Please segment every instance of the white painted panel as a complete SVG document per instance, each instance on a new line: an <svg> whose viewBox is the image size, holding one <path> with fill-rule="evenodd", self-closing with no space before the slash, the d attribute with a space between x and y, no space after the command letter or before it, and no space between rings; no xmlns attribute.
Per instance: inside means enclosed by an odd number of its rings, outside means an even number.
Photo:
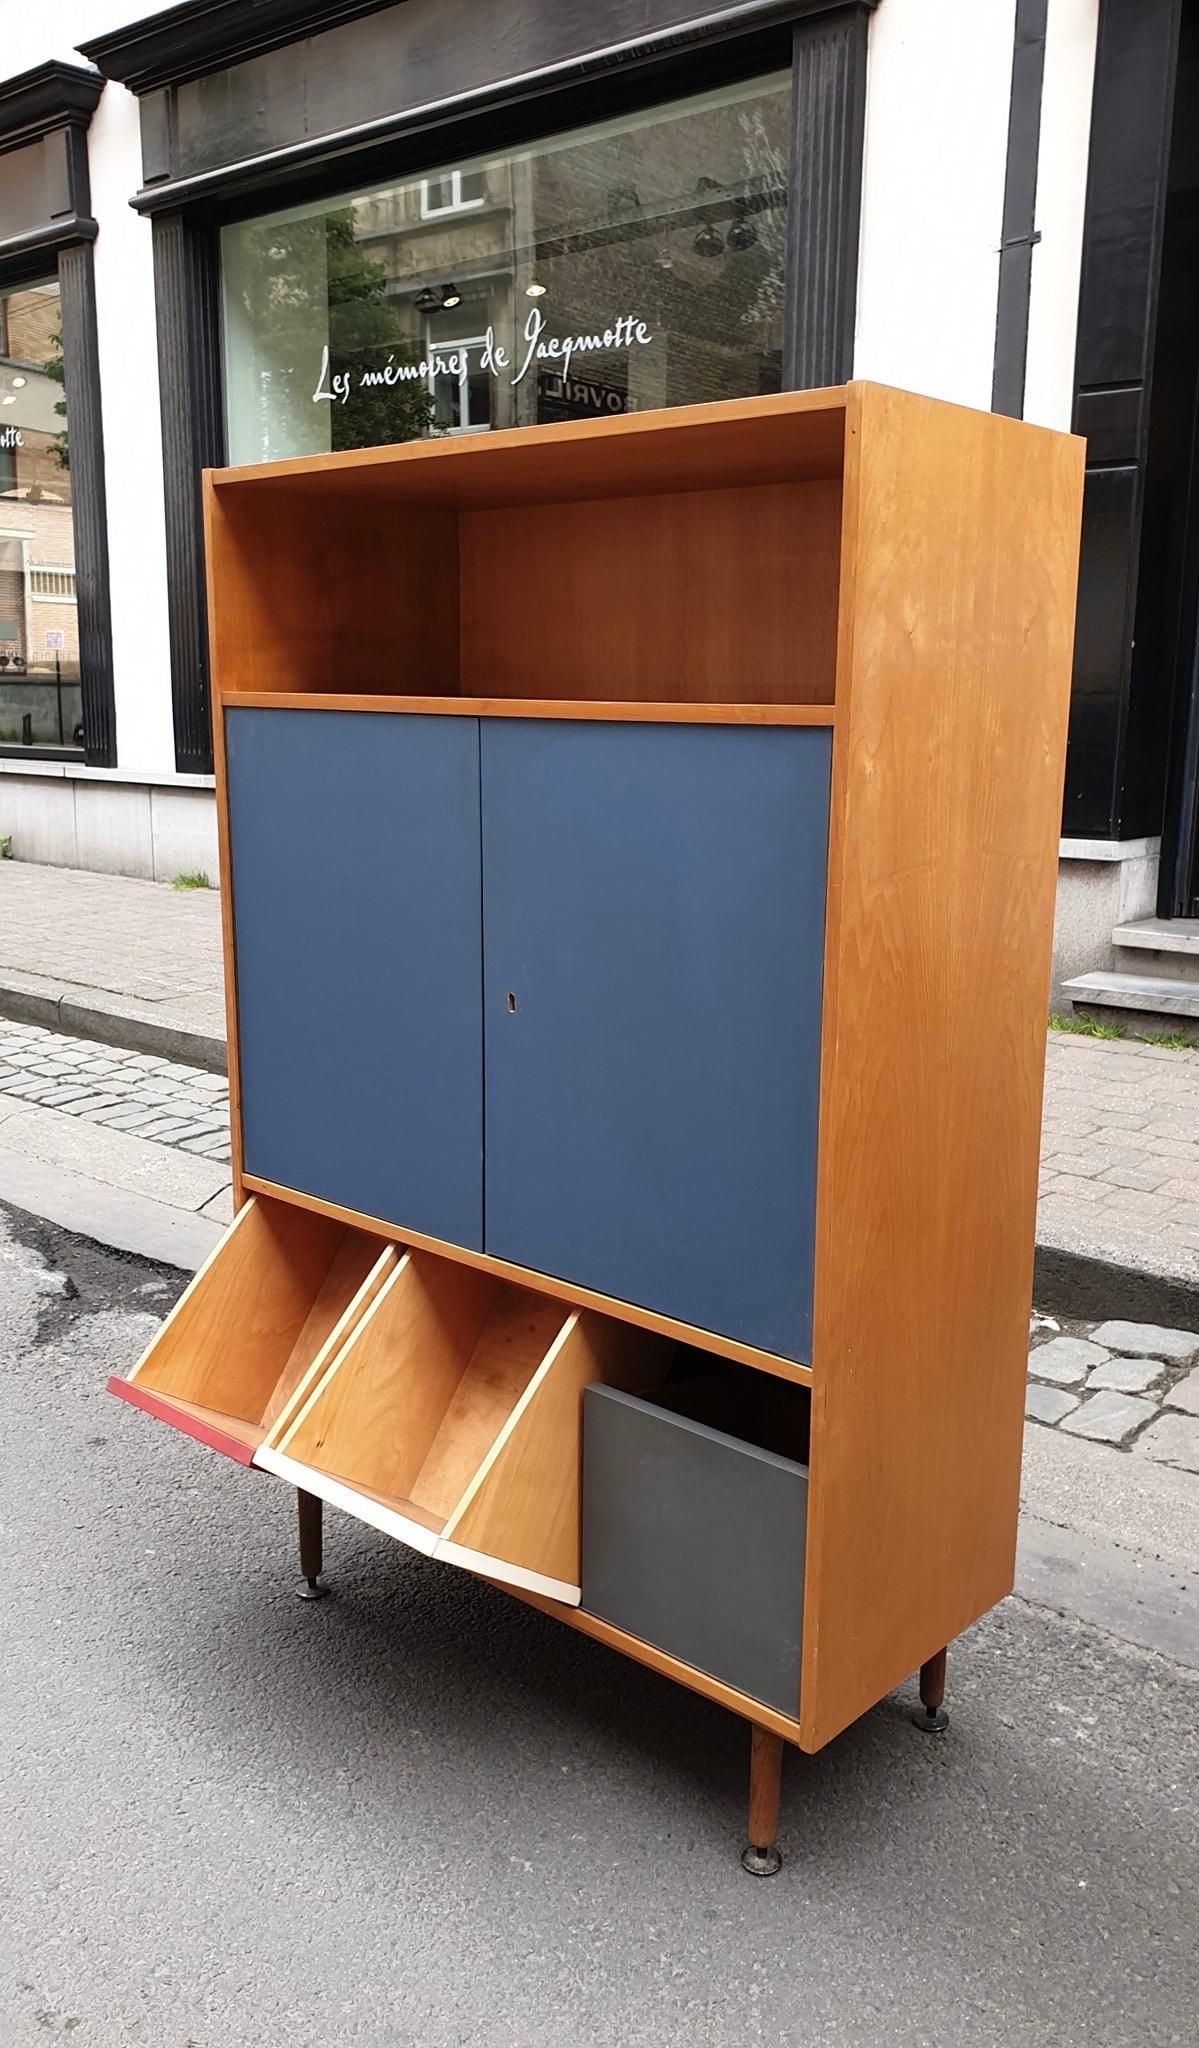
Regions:
<svg viewBox="0 0 1199 2048"><path fill-rule="evenodd" d="M148 878L152 875L151 810L150 791L136 785L113 785L91 780L66 784L75 794L76 836L76 864L96 872Z"/></svg>
<svg viewBox="0 0 1199 2048"><path fill-rule="evenodd" d="M437 1533L377 1501L357 1489L264 1445L255 1452L252 1462L257 1467L285 1480L299 1489L317 1495L328 1504L396 1539L427 1556L432 1556L438 1541Z"/></svg>
<svg viewBox="0 0 1199 2048"><path fill-rule="evenodd" d="M990 407L1016 0L885 0L871 17L855 374L982 408Z"/></svg>
<svg viewBox="0 0 1199 2048"><path fill-rule="evenodd" d="M1033 252L1024 417L1038 424L1068 430L1072 415L1079 287L1098 11L1098 0L1051 0L1048 18L1035 220L1042 239Z"/></svg>
<svg viewBox="0 0 1199 2048"><path fill-rule="evenodd" d="M572 1606L580 1605L581 1590L578 1585L560 1580L441 1538L432 1553L436 1561L452 1564L497 1582L542 1595Z"/></svg>
<svg viewBox="0 0 1199 2048"><path fill-rule="evenodd" d="M54 865L76 865L74 785L62 779L12 776L0 783L0 837L11 837L13 858Z"/></svg>
<svg viewBox="0 0 1199 2048"><path fill-rule="evenodd" d="M150 792L154 880L172 881L181 874L205 873L214 887L218 884L219 871L215 798L207 792L172 788L155 788Z"/></svg>

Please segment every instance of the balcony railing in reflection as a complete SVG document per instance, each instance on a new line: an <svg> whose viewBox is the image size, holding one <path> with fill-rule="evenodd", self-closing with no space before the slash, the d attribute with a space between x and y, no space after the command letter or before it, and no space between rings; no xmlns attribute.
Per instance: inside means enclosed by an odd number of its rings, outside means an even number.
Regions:
<svg viewBox="0 0 1199 2048"><path fill-rule="evenodd" d="M47 667L27 668L11 657L0 656L0 746L71 751L82 751L83 741L81 684L76 666L55 657L52 671Z"/></svg>

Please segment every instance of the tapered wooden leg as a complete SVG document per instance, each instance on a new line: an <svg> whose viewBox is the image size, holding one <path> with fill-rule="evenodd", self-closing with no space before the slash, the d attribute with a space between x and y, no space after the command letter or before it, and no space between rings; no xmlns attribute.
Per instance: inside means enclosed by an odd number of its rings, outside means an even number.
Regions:
<svg viewBox="0 0 1199 2048"><path fill-rule="evenodd" d="M913 1716L916 1725L926 1732L941 1733L948 1727L948 1716L943 1707L946 1684L947 1651L943 1648L921 1667L919 1686L923 1712Z"/></svg>
<svg viewBox="0 0 1199 2048"><path fill-rule="evenodd" d="M750 1781L748 1820L748 1843L741 1856L742 1866L757 1877L777 1873L782 1859L775 1841L780 1802L783 1738L755 1724L751 1728Z"/></svg>
<svg viewBox="0 0 1199 2048"><path fill-rule="evenodd" d="M298 1597L308 1600L322 1599L330 1590L320 1581L323 1557L323 1503L319 1496L297 1489L300 1560L300 1568L304 1583L297 1591Z"/></svg>

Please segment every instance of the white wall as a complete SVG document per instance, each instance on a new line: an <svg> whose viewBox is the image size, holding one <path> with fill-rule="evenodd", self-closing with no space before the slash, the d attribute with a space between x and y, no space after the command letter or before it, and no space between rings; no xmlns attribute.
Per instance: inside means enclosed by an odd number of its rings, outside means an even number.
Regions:
<svg viewBox="0 0 1199 2048"><path fill-rule="evenodd" d="M991 399L1016 0L884 0L871 20L855 373L986 409ZM1025 417L1038 423L1067 429L1071 419L1078 290L1098 0L1049 0L1036 213L1041 240L1033 252Z"/></svg>
<svg viewBox="0 0 1199 2048"><path fill-rule="evenodd" d="M998 269L1011 82L1015 0L881 0L870 27L855 374L982 408L990 407L994 354Z"/></svg>
<svg viewBox="0 0 1199 2048"><path fill-rule="evenodd" d="M1033 250L1025 406L1025 418L1042 425L1069 428L1072 412L1080 267L1099 0L1049 0L1035 222L1043 237Z"/></svg>
<svg viewBox="0 0 1199 2048"><path fill-rule="evenodd" d="M156 336L150 225L133 213L127 202L142 183L137 100L124 87L106 85L88 131L92 208L99 224L95 262L110 558L110 579L119 779L150 774L158 781L174 776ZM52 58L82 66L76 43L150 11L145 5L99 0L53 0L48 7L29 0L0 0L0 76L12 76Z"/></svg>

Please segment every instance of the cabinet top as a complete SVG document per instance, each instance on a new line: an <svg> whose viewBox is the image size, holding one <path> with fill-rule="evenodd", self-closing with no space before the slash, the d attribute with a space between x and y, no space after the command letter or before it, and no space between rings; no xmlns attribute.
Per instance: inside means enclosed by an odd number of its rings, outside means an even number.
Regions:
<svg viewBox="0 0 1199 2048"><path fill-rule="evenodd" d="M522 427L358 449L208 471L205 475L218 494L283 485L330 504L339 498L372 499L456 509L720 487L841 476L843 468L848 386L641 412L607 419Z"/></svg>
<svg viewBox="0 0 1199 2048"><path fill-rule="evenodd" d="M223 498L269 487L304 493L305 500L333 508L338 501L383 502L457 510L689 491L841 477L849 466L869 393L886 393L889 388L856 380L847 385L642 412L600 420L557 423L335 452L204 472L207 489ZM976 422L979 436L999 430L1056 441L1071 437L913 394L893 394L911 402L912 432L920 432L932 408Z"/></svg>

